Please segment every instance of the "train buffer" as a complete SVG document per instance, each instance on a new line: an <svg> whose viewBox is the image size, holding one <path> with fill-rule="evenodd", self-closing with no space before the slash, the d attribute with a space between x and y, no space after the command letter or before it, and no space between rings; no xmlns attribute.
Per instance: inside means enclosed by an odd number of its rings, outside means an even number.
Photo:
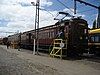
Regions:
<svg viewBox="0 0 100 75"><path fill-rule="evenodd" d="M62 60L62 57L66 57L67 45L67 40L59 39L54 39L53 47L50 53L50 56L53 57L60 57Z"/></svg>

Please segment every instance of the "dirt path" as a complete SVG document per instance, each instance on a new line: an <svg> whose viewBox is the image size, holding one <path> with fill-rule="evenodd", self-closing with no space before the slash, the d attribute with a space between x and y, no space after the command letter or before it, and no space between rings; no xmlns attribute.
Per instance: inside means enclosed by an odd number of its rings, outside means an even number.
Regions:
<svg viewBox="0 0 100 75"><path fill-rule="evenodd" d="M25 59L19 58L21 56L17 55L20 53L18 52L19 53L14 53L7 51L9 50L13 51L11 49L5 50L5 49L0 47L0 75L62 75L60 74L55 70L54 69L44 65L38 63L34 63L30 62L29 61ZM28 57L26 55L23 57Z"/></svg>
<svg viewBox="0 0 100 75"><path fill-rule="evenodd" d="M90 61L84 60L61 60L56 58L52 58L47 56L39 55L33 55L32 52L28 51L23 51L25 50L19 51L15 49L6 49L5 46L1 46L3 49L0 48L0 64L1 62L1 58L2 60L2 64L3 62L3 61L7 63L6 64L9 64L6 66L10 66L10 68L12 68L11 65L14 65L15 69L14 72L21 73L19 74L12 74L14 75L32 75L30 74L35 75L99 75L100 73L100 63ZM10 63L5 61L9 61L8 60L10 59ZM16 67L17 65L18 69L17 71ZM6 54L7 52L8 55L6 57ZM12 57L9 57L9 53L10 55ZM2 55L2 59L1 56L1 54ZM11 74L7 74L10 75L11 75ZM2 52L3 50L4 52ZM4 53L5 53L4 55L3 53ZM3 60L4 58L5 60ZM5 64L3 65L5 66ZM7 75L6 73L5 75ZM0 66L2 67L1 65ZM21 66L18 66L19 65Z"/></svg>

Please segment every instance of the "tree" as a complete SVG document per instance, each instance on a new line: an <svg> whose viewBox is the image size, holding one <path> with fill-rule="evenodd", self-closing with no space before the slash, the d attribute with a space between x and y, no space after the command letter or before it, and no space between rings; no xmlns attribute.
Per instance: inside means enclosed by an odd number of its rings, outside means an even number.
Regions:
<svg viewBox="0 0 100 75"><path fill-rule="evenodd" d="M92 29L96 29L96 20L94 20Z"/></svg>

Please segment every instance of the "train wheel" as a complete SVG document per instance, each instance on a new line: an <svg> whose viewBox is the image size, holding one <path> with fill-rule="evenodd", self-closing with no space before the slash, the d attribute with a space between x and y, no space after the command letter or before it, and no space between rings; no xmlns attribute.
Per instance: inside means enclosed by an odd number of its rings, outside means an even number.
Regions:
<svg viewBox="0 0 100 75"><path fill-rule="evenodd" d="M100 56L100 49L95 49L95 51L94 55L99 56Z"/></svg>

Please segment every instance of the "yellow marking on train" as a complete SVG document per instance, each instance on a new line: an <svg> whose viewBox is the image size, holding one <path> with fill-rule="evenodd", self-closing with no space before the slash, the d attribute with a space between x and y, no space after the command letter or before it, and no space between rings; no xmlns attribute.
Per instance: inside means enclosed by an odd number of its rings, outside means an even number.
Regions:
<svg viewBox="0 0 100 75"><path fill-rule="evenodd" d="M88 45L100 45L100 43L88 43Z"/></svg>
<svg viewBox="0 0 100 75"><path fill-rule="evenodd" d="M89 34L100 33L100 28L97 29L89 30Z"/></svg>

